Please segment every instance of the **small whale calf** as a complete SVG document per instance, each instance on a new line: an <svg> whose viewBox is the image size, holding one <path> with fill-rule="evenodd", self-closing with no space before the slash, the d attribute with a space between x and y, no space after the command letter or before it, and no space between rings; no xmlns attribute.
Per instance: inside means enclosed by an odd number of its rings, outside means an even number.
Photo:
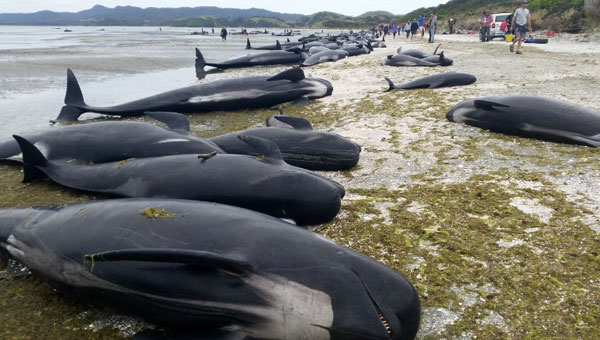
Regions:
<svg viewBox="0 0 600 340"><path fill-rule="evenodd" d="M416 336L420 320L419 296L409 281L401 275L378 262L336 244L313 232L265 215L244 209L212 203L180 200L148 199L105 200L56 208L0 209L0 246L20 262L55 286L80 299L140 317L163 326L187 333L186 339L199 339L197 333L218 332L227 339L386 339L409 340Z"/></svg>
<svg viewBox="0 0 600 340"><path fill-rule="evenodd" d="M467 100L455 105L446 115L448 120L459 123L463 123L496 132L563 143L579 144L594 147L600 147L600 111L570 103L542 97L524 96L504 96L502 97L485 97Z"/></svg>
<svg viewBox="0 0 600 340"><path fill-rule="evenodd" d="M397 86L387 77L385 78L388 82L389 86L388 92L395 89L427 89L445 87L460 86L472 84L476 81L476 77L471 74L450 72L448 73L437 74L420 78L404 84Z"/></svg>

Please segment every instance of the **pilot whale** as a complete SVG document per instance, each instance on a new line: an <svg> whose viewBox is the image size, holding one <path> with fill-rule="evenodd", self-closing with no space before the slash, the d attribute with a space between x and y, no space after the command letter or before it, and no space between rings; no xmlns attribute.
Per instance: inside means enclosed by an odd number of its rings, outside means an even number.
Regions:
<svg viewBox="0 0 600 340"><path fill-rule="evenodd" d="M424 89L446 87L469 85L476 81L476 77L471 74L450 72L451 73L446 73L436 74L416 79L407 83L397 86L388 78L385 78L389 85L388 91L395 89Z"/></svg>
<svg viewBox="0 0 600 340"><path fill-rule="evenodd" d="M55 127L42 131L24 135L26 139L38 147L46 159L59 161L86 163L98 163L113 162L131 158L142 158L181 154L205 154L213 152L224 153L218 146L207 140L195 137L190 135L190 125L186 115L170 112L146 112L145 115L167 124L168 129L150 123L131 121L117 121L95 122ZM0 141L0 159L5 159L19 155L21 151L19 145L13 137Z"/></svg>
<svg viewBox="0 0 600 340"><path fill-rule="evenodd" d="M119 105L108 107L101 107L91 106L85 103L80 87L74 74L69 68L67 72L67 89L65 99L65 104L55 121L63 121L76 120L82 113L89 112L126 117L142 115L145 111L171 111L185 113L195 113L215 111L231 111L243 109L265 108L291 101L321 98L332 94L333 89L331 83L323 79L317 78L306 78L302 70L298 68L293 68L270 77L266 76L258 76L221 80L182 88Z"/></svg>
<svg viewBox="0 0 600 340"><path fill-rule="evenodd" d="M90 165L61 163L47 160L34 145L21 137L14 136L21 148L23 155L24 182L32 181L46 176L58 184L75 189L108 194L125 197L145 197L190 199L216 202L248 208L278 217L291 219L300 225L309 225L325 223L337 215L345 192L342 186L333 181L304 169L298 168L285 163L278 148L274 143L264 139L248 136L239 136L243 141L254 148L257 157L233 154L179 155L123 160L125 161Z"/></svg>
<svg viewBox="0 0 600 340"><path fill-rule="evenodd" d="M284 50L279 50L250 54L220 62L206 62L202 54L198 48L196 48L196 58L195 67L198 69L204 69L205 66L210 66L221 69L248 67L266 65L285 65L290 64L299 65L306 57L301 48Z"/></svg>
<svg viewBox="0 0 600 340"><path fill-rule="evenodd" d="M273 45L268 45L257 47L252 47L252 46L248 37L247 40L246 49L263 50L282 50L281 43L280 45L279 40L276 40L276 43Z"/></svg>
<svg viewBox="0 0 600 340"><path fill-rule="evenodd" d="M412 284L397 272L375 261L332 242L317 234L265 215L244 209L212 203L180 200L136 199L120 199L85 203L56 208L0 209L0 247L54 286L80 299L124 313L131 314L168 328L189 333L215 331L230 339L392 339L405 340L414 339L419 326L420 316L419 298Z"/></svg>
<svg viewBox="0 0 600 340"><path fill-rule="evenodd" d="M360 155L361 148L358 144L335 133L313 131L310 122L297 117L283 116L276 115L269 118L268 123L276 126L255 128L229 133L209 139L224 151L230 153L258 156L257 151L238 137L243 136L250 136L262 138L272 141L278 146L286 163L306 169L315 170L328 170L333 171L350 169L358 163Z"/></svg>
<svg viewBox="0 0 600 340"><path fill-rule="evenodd" d="M600 147L600 111L570 103L542 97L524 96L499 96L497 97L485 97L467 100L455 105L446 115L447 119L454 122L462 123L497 132L563 143L578 144L594 147Z"/></svg>

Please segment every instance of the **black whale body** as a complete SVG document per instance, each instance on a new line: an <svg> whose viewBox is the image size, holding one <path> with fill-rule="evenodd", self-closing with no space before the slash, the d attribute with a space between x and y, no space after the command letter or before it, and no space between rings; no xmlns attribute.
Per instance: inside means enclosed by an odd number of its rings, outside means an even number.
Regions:
<svg viewBox="0 0 600 340"><path fill-rule="evenodd" d="M446 73L436 74L416 79L407 83L396 86L388 77L384 78L388 81L389 87L388 91L395 89L422 89L446 87L469 85L476 81L476 77L471 74L450 72L451 73Z"/></svg>
<svg viewBox="0 0 600 340"><path fill-rule="evenodd" d="M294 51L288 50L276 50L247 55L231 59L221 62L206 62L200 50L196 48L196 58L195 67L203 70L205 66L209 66L221 69L248 67L266 65L285 65L290 64L299 65L305 57L306 55L302 53L301 48Z"/></svg>
<svg viewBox="0 0 600 340"><path fill-rule="evenodd" d="M506 96L504 97L485 97L463 101L452 108L446 115L447 119L454 122L463 123L497 132L557 142L585 145L595 147L600 147L600 111L562 101L540 97L526 96Z"/></svg>
<svg viewBox="0 0 600 340"><path fill-rule="evenodd" d="M56 121L76 120L83 112L90 112L127 117L141 115L147 111L171 111L185 113L195 113L215 111L231 111L243 109L265 108L302 98L315 99L330 95L333 90L330 82L317 78L305 78L302 69L294 68L282 72L272 77L264 76L257 76L223 80L186 87L119 105L108 107L98 107L87 105L84 101L81 90L73 72L69 69L67 73L67 90L65 98L65 103Z"/></svg>
<svg viewBox="0 0 600 340"><path fill-rule="evenodd" d="M145 114L169 124L169 130L150 123L129 121L118 121L96 122L55 127L39 132L23 135L26 139L38 147L46 159L52 160L75 161L82 163L101 163L118 161L131 158L142 158L181 154L204 154L212 152L223 153L221 149L212 142L189 135L189 121L185 115L169 112L149 112ZM15 138L0 141L0 159L5 159L16 156L22 152Z"/></svg>
<svg viewBox="0 0 600 340"><path fill-rule="evenodd" d="M336 134L302 129L293 129L281 127L261 127L234 132L211 138L210 140L224 151L228 153L244 154L258 156L256 150L241 140L238 136L251 136L263 138L274 142L280 149L286 163L306 169L315 170L346 170L355 166L359 160L361 148L358 144Z"/></svg>
<svg viewBox="0 0 600 340"><path fill-rule="evenodd" d="M241 338L264 339L414 339L419 326L420 314L419 298L411 284L401 275L379 263L332 242L314 233L262 214L239 208L211 203L180 200L121 199L86 203L58 208L0 209L0 245L19 261L56 286L82 299L113 308L177 330L215 330ZM163 218L152 218L152 212L163 212Z"/></svg>
<svg viewBox="0 0 600 340"><path fill-rule="evenodd" d="M202 157L195 155L179 155L145 158L90 165L61 163L46 160L36 147L21 137L15 136L22 150L23 156L24 182L32 181L47 176L56 183L75 189L108 194L124 197L168 198L189 199L222 203L243 207L278 217L291 219L300 225L322 224L332 219L338 214L345 191L342 186L335 182L306 170L289 165L283 161L280 151L274 143L263 139L247 136L242 137L246 142L254 147L259 157L229 154L215 154Z"/></svg>

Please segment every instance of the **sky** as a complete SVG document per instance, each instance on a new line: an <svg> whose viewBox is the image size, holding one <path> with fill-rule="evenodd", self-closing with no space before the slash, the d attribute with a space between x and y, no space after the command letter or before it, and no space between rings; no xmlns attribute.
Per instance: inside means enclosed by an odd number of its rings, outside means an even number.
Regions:
<svg viewBox="0 0 600 340"><path fill-rule="evenodd" d="M382 10L397 14L404 14L418 8L434 6L448 2L448 0L421 0L417 1L397 0L381 0L377 1L353 0L346 1L306 0L261 0L257 1L225 0L116 0L55 0L51 1L43 0L0 0L0 13L29 13L44 10L49 10L59 12L76 12L90 8L97 4L110 8L127 5L144 8L149 7L187 7L210 6L233 8L260 8L278 12L304 14L310 14L322 11L329 11L347 15L356 16L368 11Z"/></svg>

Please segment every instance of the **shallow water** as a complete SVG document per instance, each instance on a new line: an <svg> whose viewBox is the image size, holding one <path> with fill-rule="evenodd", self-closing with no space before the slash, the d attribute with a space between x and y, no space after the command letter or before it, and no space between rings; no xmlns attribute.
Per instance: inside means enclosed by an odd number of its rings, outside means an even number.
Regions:
<svg viewBox="0 0 600 340"><path fill-rule="evenodd" d="M91 105L104 106L114 105L202 82L244 75L273 74L286 67L265 67L238 69L208 74L205 79L197 80L194 66L196 46L201 50L206 60L220 61L250 53L257 53L263 51L245 50L246 36L230 35L225 45L217 35L190 35L195 31L199 32L203 28L184 28L164 27L161 32L157 27L69 27L72 32L45 26L0 26L0 72L3 76L0 80L0 139L9 138L14 134L20 134L49 128L49 121L57 116L63 104L66 85L66 68L72 68L78 78L86 102ZM287 38L261 34L249 36L254 47L271 44L278 38L282 43ZM85 114L82 118L97 117L93 114Z"/></svg>

